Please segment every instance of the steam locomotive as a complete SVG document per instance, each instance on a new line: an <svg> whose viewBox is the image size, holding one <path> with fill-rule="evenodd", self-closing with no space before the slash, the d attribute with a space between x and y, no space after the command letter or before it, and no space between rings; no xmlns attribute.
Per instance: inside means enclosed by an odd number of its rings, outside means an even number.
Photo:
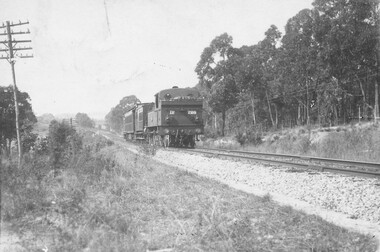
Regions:
<svg viewBox="0 0 380 252"><path fill-rule="evenodd" d="M198 141L198 136L204 133L204 127L202 117L203 100L198 90L194 88L179 88L175 85L173 88L160 91L156 94L154 103L141 103L136 105L125 113L123 120L124 129L123 132L125 140L147 141L151 144L175 147L189 147L194 148L196 139Z"/></svg>

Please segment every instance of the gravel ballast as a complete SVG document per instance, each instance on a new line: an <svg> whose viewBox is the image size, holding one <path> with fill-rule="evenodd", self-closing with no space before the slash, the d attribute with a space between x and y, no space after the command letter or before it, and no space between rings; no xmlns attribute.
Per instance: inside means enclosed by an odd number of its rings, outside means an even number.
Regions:
<svg viewBox="0 0 380 252"><path fill-rule="evenodd" d="M352 221L354 226L361 226L360 221L370 233L376 233L376 237L380 232L380 179L354 177L330 173L316 172L297 172L289 167L260 164L256 162L239 161L216 158L216 157L166 150L158 150L153 158L159 161L174 166L223 182L236 188L262 195L268 193L277 201L284 204L288 204L292 206L299 205L302 211L308 206L314 208L311 212L321 211L320 215L324 214L327 219L340 219L340 224L347 224ZM340 214L333 216L335 212ZM339 220L334 221L339 224Z"/></svg>

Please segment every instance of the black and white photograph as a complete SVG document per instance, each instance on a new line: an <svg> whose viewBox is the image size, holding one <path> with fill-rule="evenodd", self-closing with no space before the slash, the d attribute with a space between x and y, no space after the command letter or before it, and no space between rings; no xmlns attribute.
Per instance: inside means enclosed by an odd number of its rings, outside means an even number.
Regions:
<svg viewBox="0 0 380 252"><path fill-rule="evenodd" d="M380 4L378 0L0 0L0 252L58 252L62 251L105 252L247 251L268 252L380 252Z"/></svg>

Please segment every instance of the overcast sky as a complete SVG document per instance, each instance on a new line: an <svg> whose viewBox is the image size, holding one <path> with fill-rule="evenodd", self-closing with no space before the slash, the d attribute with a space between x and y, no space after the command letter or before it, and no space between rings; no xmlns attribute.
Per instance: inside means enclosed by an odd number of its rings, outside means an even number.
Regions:
<svg viewBox="0 0 380 252"><path fill-rule="evenodd" d="M0 0L0 21L24 21L29 20L30 24L13 30L30 28L34 58L30 59L19 59L15 65L18 89L29 93L35 114L51 113L55 114L84 112L95 118L103 118L124 96L135 95L143 102L151 102L155 93L162 89L169 88L175 85L182 87L194 87L198 81L194 70L204 48L208 46L213 38L225 32L233 37L233 46L252 45L263 39L265 31L274 23L283 33L287 20L305 8L311 8L312 0L142 0ZM3 59L0 63L0 86L6 86L12 83L10 64ZM3 35L0 40L6 39Z"/></svg>

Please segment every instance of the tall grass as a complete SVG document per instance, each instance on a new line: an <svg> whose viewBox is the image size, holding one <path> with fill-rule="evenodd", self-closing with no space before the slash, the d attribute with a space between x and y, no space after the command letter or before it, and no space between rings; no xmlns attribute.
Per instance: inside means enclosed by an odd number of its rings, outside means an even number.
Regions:
<svg viewBox="0 0 380 252"><path fill-rule="evenodd" d="M45 246L51 251L150 251L170 248L174 251L368 251L374 251L376 246L370 237L349 232L344 229L330 224L315 216L308 216L289 207L282 207L273 203L269 195L261 198L233 190L227 186L172 167L165 166L150 159L148 155L133 154L94 134L86 133L83 138L84 148L65 163L64 167L55 176L49 169L48 159L36 166L41 170L39 179L33 175L34 171L31 167L26 175L22 177L17 188L11 189L12 182L7 182L4 187L8 197L5 201L10 202L15 193L20 194L22 198L17 203L23 209L20 213L11 215L13 205L7 203L8 220L16 223L24 230L28 230L28 235L23 236L23 244L30 251L39 251ZM35 188L29 192L26 183L30 179ZM34 204L32 208L22 202L28 199ZM15 177L20 175L15 171Z"/></svg>
<svg viewBox="0 0 380 252"><path fill-rule="evenodd" d="M353 128L347 131L341 132L333 132L319 144L316 151L318 155L325 157L335 158L352 159L375 161L380 162L380 131L375 127L373 128L359 129Z"/></svg>
<svg viewBox="0 0 380 252"><path fill-rule="evenodd" d="M373 126L364 128L356 127L352 126L348 128L339 127L335 130L328 130L328 133L315 130L312 132L301 128L297 130L281 132L274 134L262 144L257 146L250 146L245 148L253 150L265 152L284 153L291 154L317 156L320 157L344 159L380 162L380 131L378 126L374 125ZM321 134L324 133L328 135L318 141L314 141L313 135Z"/></svg>

